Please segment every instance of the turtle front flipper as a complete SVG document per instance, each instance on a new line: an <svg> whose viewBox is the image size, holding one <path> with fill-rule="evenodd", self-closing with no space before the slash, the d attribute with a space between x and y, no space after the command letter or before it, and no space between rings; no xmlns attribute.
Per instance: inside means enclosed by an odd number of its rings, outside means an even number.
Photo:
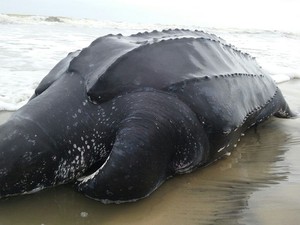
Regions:
<svg viewBox="0 0 300 225"><path fill-rule="evenodd" d="M160 186L167 178L177 173L183 173L188 172L205 163L207 159L209 149L207 137L199 121L193 112L182 102L176 98L163 93L149 92L132 94L138 96L135 101L130 103L130 107L127 115L120 124L118 129L113 147L109 156L104 164L92 174L78 180L77 186L79 191L91 198L99 200L106 203L111 202L121 202L134 201L147 196ZM131 101L129 96L126 101Z"/></svg>

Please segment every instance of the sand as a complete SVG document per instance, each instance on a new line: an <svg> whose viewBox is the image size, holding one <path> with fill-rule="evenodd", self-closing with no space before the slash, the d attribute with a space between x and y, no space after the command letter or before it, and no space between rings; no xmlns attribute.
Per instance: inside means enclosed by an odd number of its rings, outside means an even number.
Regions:
<svg viewBox="0 0 300 225"><path fill-rule="evenodd" d="M184 224L188 225L201 224L212 224L233 225L237 224L274 225L281 224L298 225L300 220L300 119L283 119L273 118L254 129L250 129L242 139L238 146L231 155L220 160L206 168L200 169L190 174L175 177L167 182L148 198L135 203L116 205L104 205L98 202L86 198L72 189L72 185L66 185L46 190L36 194L9 198L0 200L0 225L43 224L47 225L104 224ZM300 111L300 80L294 80L280 85L284 95L292 108ZM0 113L0 123L4 121L11 113Z"/></svg>

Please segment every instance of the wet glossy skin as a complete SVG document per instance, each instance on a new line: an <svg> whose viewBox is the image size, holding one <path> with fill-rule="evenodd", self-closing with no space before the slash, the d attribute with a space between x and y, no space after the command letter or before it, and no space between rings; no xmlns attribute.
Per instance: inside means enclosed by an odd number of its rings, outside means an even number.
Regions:
<svg viewBox="0 0 300 225"><path fill-rule="evenodd" d="M167 179L175 174L186 173L212 162L234 148L243 132L250 127L265 120L271 116L290 117L291 113L279 90L267 72L263 71L252 57L237 50L218 37L197 31L169 30L168 31L139 34L127 37L110 35L97 39L88 48L70 54L64 59L43 79L29 103L15 113L9 121L0 127L0 183L0 197L18 194L34 192L44 188L77 180L76 185L77 189L89 197L105 202L120 202L133 201L148 196Z"/></svg>

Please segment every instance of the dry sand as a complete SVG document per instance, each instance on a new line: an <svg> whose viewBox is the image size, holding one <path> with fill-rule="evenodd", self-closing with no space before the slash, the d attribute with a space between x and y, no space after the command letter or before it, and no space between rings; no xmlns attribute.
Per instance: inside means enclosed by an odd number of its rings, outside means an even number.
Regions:
<svg viewBox="0 0 300 225"><path fill-rule="evenodd" d="M283 119L273 118L260 126L255 130L250 128L230 157L224 158L206 168L200 169L190 174L176 177L168 181L148 198L135 203L116 205L104 205L98 202L88 199L74 191L70 185L49 189L33 195L21 196L0 200L0 225L34 225L44 225L109 224L145 224L149 225L164 224L181 224L192 225L196 224L229 225L243 224L268 225L299 225L300 219L300 119ZM300 80L294 80L280 85L283 92L291 107L300 111ZM10 113L0 113L0 124L8 117Z"/></svg>

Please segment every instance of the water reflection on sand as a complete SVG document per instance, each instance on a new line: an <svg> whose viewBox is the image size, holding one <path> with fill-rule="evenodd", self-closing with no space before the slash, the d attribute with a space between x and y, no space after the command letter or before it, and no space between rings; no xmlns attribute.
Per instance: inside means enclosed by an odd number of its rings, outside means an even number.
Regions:
<svg viewBox="0 0 300 225"><path fill-rule="evenodd" d="M105 205L87 198L73 191L72 184L44 191L37 194L0 200L0 224L27 224L54 224L65 225L86 224L90 225L99 224L217 224L293 224L297 224L300 219L300 200L299 196L300 184L300 119L286 120L274 118L256 128L247 132L231 156L222 159L206 168L200 169L190 174L176 177L168 181L148 198L131 204L111 205ZM280 85L292 108L300 108L300 103L296 100L300 98L300 81L297 80Z"/></svg>

